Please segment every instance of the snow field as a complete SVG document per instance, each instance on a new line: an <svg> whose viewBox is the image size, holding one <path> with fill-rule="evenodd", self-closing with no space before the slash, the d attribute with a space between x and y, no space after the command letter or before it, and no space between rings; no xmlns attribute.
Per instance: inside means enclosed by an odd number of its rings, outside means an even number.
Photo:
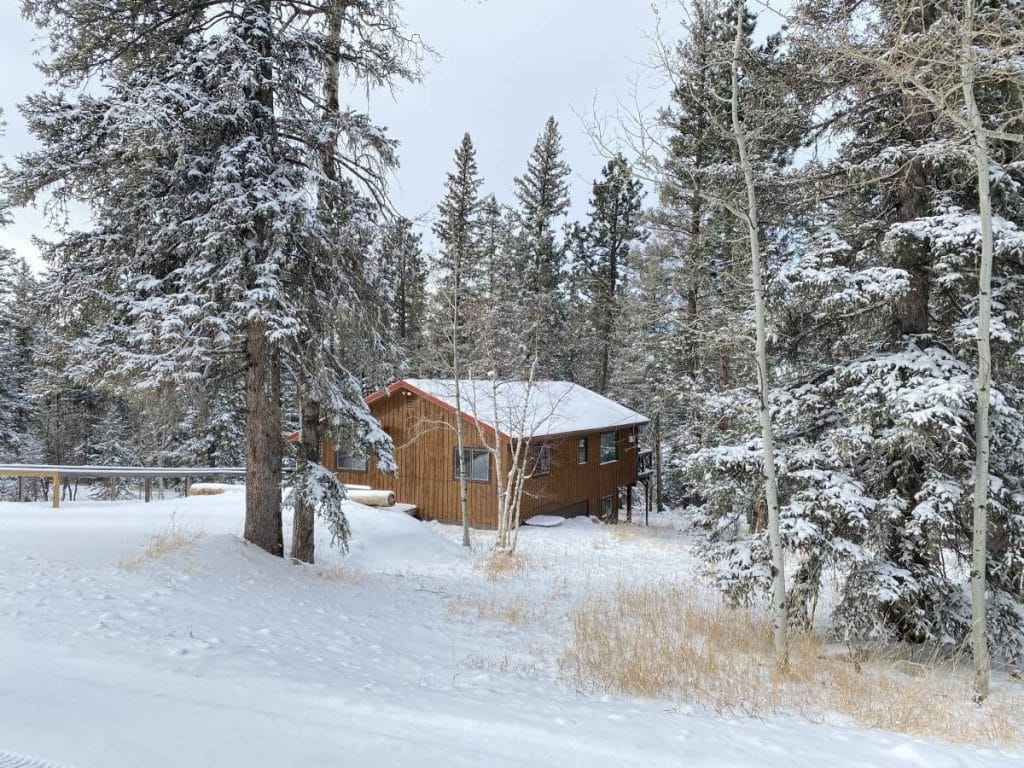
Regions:
<svg viewBox="0 0 1024 768"><path fill-rule="evenodd" d="M795 715L754 720L665 697L651 700L595 689L584 695L566 683L565 654L571 643L574 612L585 596L693 584L691 551L675 530L639 531L573 520L558 528L520 531L521 558L496 565L487 550L493 534L476 532L472 554L457 544L459 529L415 521L402 514L348 505L353 538L347 558L327 548L328 533L318 535L318 566L298 566L270 556L238 539L244 506L241 493L141 503L74 502L57 511L40 504L0 504L0 712L0 750L73 766L389 766L557 765L562 766L1005 766L1021 764L1014 751L960 747L841 724L813 725Z"/></svg>

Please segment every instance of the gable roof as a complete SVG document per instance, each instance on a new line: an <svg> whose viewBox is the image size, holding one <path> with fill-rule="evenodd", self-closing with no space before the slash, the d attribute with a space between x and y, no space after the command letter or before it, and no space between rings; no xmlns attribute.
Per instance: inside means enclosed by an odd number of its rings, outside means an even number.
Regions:
<svg viewBox="0 0 1024 768"><path fill-rule="evenodd" d="M559 381L500 381L460 379L462 414L480 425L492 429L509 438L536 437L587 433L623 427L644 425L649 421L646 417L610 399L571 382ZM391 384L385 391L372 394L366 401L371 403L397 391L404 389L429 400L451 412L455 412L455 379L404 379Z"/></svg>

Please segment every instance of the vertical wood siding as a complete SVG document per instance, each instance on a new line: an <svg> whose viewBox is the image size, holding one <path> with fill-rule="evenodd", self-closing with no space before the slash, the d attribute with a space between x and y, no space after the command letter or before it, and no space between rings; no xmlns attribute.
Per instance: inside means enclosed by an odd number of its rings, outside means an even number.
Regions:
<svg viewBox="0 0 1024 768"><path fill-rule="evenodd" d="M400 391L371 403L371 411L394 441L398 476L378 471L372 455L364 472L336 469L333 446L328 441L324 447L324 465L335 471L341 482L369 485L374 488L392 490L399 502L415 504L422 518L452 523L460 522L459 485L453 474L453 458L456 445L454 414L425 399ZM550 474L527 480L522 510L523 520L533 515L560 511L586 501L586 513L599 515L601 497L611 495L618 501L617 488L636 482L636 460L638 445L633 428L617 429L618 461L600 465L599 433L587 434L589 462L583 465L577 463L577 435L549 439L552 446L552 465ZM492 529L497 521L495 470L492 456L489 483L469 482L469 507L471 526ZM482 440L475 425L465 422L465 447L483 447L494 439Z"/></svg>

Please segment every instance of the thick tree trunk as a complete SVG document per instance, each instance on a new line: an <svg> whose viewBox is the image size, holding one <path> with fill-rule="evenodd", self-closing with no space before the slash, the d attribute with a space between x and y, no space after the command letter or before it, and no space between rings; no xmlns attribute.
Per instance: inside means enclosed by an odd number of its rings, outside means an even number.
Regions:
<svg viewBox="0 0 1024 768"><path fill-rule="evenodd" d="M758 384L758 405L763 447L763 467L772 567L772 607L773 641L777 668L783 669L787 666L788 658L785 569L784 553L781 540L771 412L769 406L769 391L766 343L766 327L764 290L761 277L762 257L759 236L758 206L751 162L748 155L745 131L740 119L740 99L739 78L740 56L744 33L745 3L739 2L736 6L736 34L733 51L732 70L732 126L746 189L746 220L750 250L752 290L755 314L755 356Z"/></svg>
<svg viewBox="0 0 1024 768"><path fill-rule="evenodd" d="M283 556L283 541L281 507L282 424L280 399L281 375L279 351L268 339L268 328L264 320L250 320L246 328L246 399L247 403L246 444L247 455L246 474L246 516L244 528L244 538L274 555ZM252 23L248 30L251 45L259 54L255 84L246 87L248 98L259 103L267 119L264 133L255 137L276 150L275 127L270 117L274 112L272 42L267 30L258 23L259 19L269 19L271 15L271 0L253 0L252 6L244 11ZM245 276L246 288L255 288L255 267L269 258L269 222L263 219L255 222L256 246Z"/></svg>
<svg viewBox="0 0 1024 768"><path fill-rule="evenodd" d="M971 643L976 697L981 700L989 696L990 680L990 664L986 632L987 516L989 465L989 414L991 379L990 323L991 315L991 282L994 243L990 181L990 162L987 138L976 101L974 89L976 66L974 50L974 0L967 0L965 4L964 43L962 67L964 96L968 119L973 130L973 144L976 166L982 248L979 270L977 343L978 349L978 371L976 385L976 422L975 426L976 456L972 532L971 600L972 614Z"/></svg>
<svg viewBox="0 0 1024 768"><path fill-rule="evenodd" d="M251 322L246 333L247 368L246 375L247 381L246 396L248 416L246 426L246 514L243 538L274 555L283 556L283 541L280 491L282 447L280 396L280 363L277 351L268 340L266 326L259 322Z"/></svg>
<svg viewBox="0 0 1024 768"><path fill-rule="evenodd" d="M322 443L320 407L318 403L305 399L300 404L300 442L296 459L296 475L301 476L306 472L311 464L319 464L321 460L321 447ZM314 563L315 559L314 533L315 529L315 509L303 495L296 494L292 532L291 557L299 562Z"/></svg>

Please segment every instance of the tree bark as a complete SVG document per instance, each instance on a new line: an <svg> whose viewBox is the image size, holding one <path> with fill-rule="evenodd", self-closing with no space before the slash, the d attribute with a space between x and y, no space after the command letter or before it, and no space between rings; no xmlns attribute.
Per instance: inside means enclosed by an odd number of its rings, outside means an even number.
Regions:
<svg viewBox="0 0 1024 768"><path fill-rule="evenodd" d="M296 475L301 476L312 465L321 463L321 447L322 443L320 406L317 402L304 398L300 404L300 441L296 463ZM292 531L291 557L298 562L315 563L315 546L314 542L315 524L315 509L304 495L296 493Z"/></svg>
<svg viewBox="0 0 1024 768"><path fill-rule="evenodd" d="M280 399L281 373L279 352L268 337L269 328L263 319L250 319L246 327L246 394L247 408L246 439L246 512L244 538L275 556L283 556L281 497L282 424ZM266 121L263 132L253 138L268 144L276 153L276 136L272 116L274 112L272 45L268 31L259 24L260 19L269 19L271 15L270 0L255 0L245 13L252 22L247 31L250 43L259 56L253 84L246 87L248 99L259 103ZM261 217L254 222L256 244L246 269L246 288L255 288L255 265L269 258L269 221Z"/></svg>
<svg viewBox="0 0 1024 768"><path fill-rule="evenodd" d="M740 120L740 94L739 79L740 57L744 35L745 2L736 2L736 28L731 71L731 99L732 127L746 190L746 220L750 250L752 287L755 315L755 356L758 384L758 406L763 446L763 467L772 567L772 607L773 641L776 666L783 670L788 664L785 563L780 531L779 510L769 395L764 290L761 276L762 258L759 234L758 206L751 162L748 153L745 131Z"/></svg>
<svg viewBox="0 0 1024 768"><path fill-rule="evenodd" d="M976 421L975 428L976 456L972 532L971 598L972 615L971 640L975 694L979 701L990 695L990 664L986 632L987 518L989 464L989 414L991 379L990 323L991 315L991 281L994 243L990 183L990 162L987 138L976 101L974 88L976 65L974 49L974 0L966 0L962 67L963 91L968 119L972 128L972 141L976 165L982 247L979 269L977 344L978 350L978 371L976 383Z"/></svg>
<svg viewBox="0 0 1024 768"><path fill-rule="evenodd" d="M267 338L267 330L264 323L256 321L250 323L246 333L247 367L246 373L247 383L246 395L248 415L246 426L247 459L246 470L246 516L244 530L245 539L274 555L283 556L283 541L280 491L282 446L280 396L280 361L277 351Z"/></svg>

